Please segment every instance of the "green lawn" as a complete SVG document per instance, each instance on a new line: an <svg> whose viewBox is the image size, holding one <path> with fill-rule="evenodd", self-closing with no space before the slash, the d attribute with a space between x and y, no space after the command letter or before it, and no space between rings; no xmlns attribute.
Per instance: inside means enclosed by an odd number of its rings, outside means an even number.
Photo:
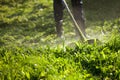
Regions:
<svg viewBox="0 0 120 80"><path fill-rule="evenodd" d="M0 80L119 80L120 78L120 44L119 46L120 40L120 13L119 15L120 9L119 0L111 1L113 0L102 0L98 1L94 0L83 0L84 5L83 6L86 19L86 24L87 28L86 31L90 38L97 38L100 40L92 44L82 43L79 37L75 37L74 28L72 21L65 10L64 20L63 25L65 33L65 39L61 39L56 37L55 26L53 15L52 0L23 0L19 1L15 0L7 0L3 1L0 1Z"/></svg>

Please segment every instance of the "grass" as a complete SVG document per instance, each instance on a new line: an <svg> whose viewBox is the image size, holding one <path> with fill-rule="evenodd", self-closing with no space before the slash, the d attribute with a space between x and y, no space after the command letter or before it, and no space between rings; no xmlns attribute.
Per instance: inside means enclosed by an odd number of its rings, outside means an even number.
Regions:
<svg viewBox="0 0 120 80"><path fill-rule="evenodd" d="M73 48L67 47L63 48L59 47L53 48L48 47L44 48L39 47L39 48L19 47L4 48L0 48L0 65L1 63L0 70L0 75L2 80L21 79L27 80L25 79L31 80L48 79L53 80L57 78L59 80L63 79L67 80L70 79L74 80L78 79L83 80L90 79L94 80L109 79L120 79L120 73L119 66L120 60L119 55L120 55L119 51L120 47L118 44L120 41L120 39L118 35L116 38L109 42L103 45L100 45L100 46L77 43L76 45L77 46Z"/></svg>
<svg viewBox="0 0 120 80"><path fill-rule="evenodd" d="M119 0L114 1L108 0L97 1L93 0L88 1L84 0L84 6L83 4L86 19L86 23L87 27L86 32L93 38L97 38L103 43L96 42L93 44L81 43L79 37L75 37L75 34L73 29L74 27L68 14L65 9L64 23L63 23L65 34L65 39L60 39L56 37L55 27L53 15L52 1L50 0L44 1L44 0L16 1L14 0L10 1L0 1L0 57L0 80L41 80L69 80L106 80L120 80L120 57L119 59L120 52L120 45L119 47L120 39L119 32L120 28L119 9ZM105 33L101 35L101 31ZM113 5L113 3L116 4L117 5Z"/></svg>
<svg viewBox="0 0 120 80"><path fill-rule="evenodd" d="M24 45L25 46L33 46L45 45L49 44L49 45L54 44L58 44L56 43L61 42L56 37L55 27L52 9L52 1L46 2L48 1L42 1L36 0L38 1L34 1L34 3L31 1L27 1L23 3L22 2L16 2L18 1L11 3L11 4L7 2L3 4L1 2L1 9L0 7L1 12L0 21L0 26L1 46L7 45L8 46L12 45L12 44L18 46L18 45L20 46ZM104 36L100 34L103 29L107 34L107 31L111 31L113 27L117 25L118 26L117 29L119 28L119 13L118 15L119 10L119 6L118 1L113 1L115 5L115 6L109 1L101 1L98 3L93 0L89 1L84 1L84 5L83 5L86 18L86 24L87 28L86 30L87 34L91 36L93 38L98 38L102 41L104 40ZM74 27L70 18L66 12L65 10L64 22L63 25L64 27L66 44L69 42L79 41L77 40L76 39L73 27L74 29ZM103 4L103 3L107 3L108 4ZM107 13L109 10L109 14ZM55 45L51 45L53 46ZM98 37L99 36L101 37ZM14 44L13 43L14 41Z"/></svg>

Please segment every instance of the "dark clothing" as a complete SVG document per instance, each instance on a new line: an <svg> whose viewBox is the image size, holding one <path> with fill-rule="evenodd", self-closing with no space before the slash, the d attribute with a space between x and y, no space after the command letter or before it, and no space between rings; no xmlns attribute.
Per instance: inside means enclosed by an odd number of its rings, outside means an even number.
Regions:
<svg viewBox="0 0 120 80"><path fill-rule="evenodd" d="M63 32L62 23L63 15L64 5L62 1L63 0L54 0L53 6L54 8L54 16L56 24L56 28L57 34L59 37L61 36ZM85 35L85 23L83 15L82 7L82 3L81 0L71 0L72 5L72 9L73 15L76 21L80 27L84 35ZM78 34L79 33L77 29L74 30L76 30L76 34Z"/></svg>

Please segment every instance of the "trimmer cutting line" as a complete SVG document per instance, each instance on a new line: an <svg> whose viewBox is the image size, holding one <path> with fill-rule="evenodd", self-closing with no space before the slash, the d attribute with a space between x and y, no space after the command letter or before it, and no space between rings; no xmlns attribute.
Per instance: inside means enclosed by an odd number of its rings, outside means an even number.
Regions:
<svg viewBox="0 0 120 80"><path fill-rule="evenodd" d="M75 26L78 30L80 35L81 35L82 40L85 42L92 43L96 42L96 39L87 39L80 28L79 27L79 26L76 21L71 11L68 6L68 5L65 0L63 0L63 2L71 18L72 19Z"/></svg>

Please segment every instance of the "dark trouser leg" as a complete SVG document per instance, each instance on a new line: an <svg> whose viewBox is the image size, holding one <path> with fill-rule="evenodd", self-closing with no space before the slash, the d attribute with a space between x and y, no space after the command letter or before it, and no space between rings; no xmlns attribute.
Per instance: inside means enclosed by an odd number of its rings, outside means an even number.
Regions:
<svg viewBox="0 0 120 80"><path fill-rule="evenodd" d="M64 7L62 1L63 0L54 0L53 6L54 8L54 16L56 24L56 28L57 36L60 37L61 37L63 33L62 23L63 19L62 21L63 17L63 11Z"/></svg>
<svg viewBox="0 0 120 80"><path fill-rule="evenodd" d="M85 20L83 14L82 5L81 0L71 0L72 6L73 8L72 9L74 17L77 23L82 31L84 35L85 36L86 36L85 29L86 28L85 25ZM79 33L78 29L74 29L76 30L76 34L80 34Z"/></svg>

